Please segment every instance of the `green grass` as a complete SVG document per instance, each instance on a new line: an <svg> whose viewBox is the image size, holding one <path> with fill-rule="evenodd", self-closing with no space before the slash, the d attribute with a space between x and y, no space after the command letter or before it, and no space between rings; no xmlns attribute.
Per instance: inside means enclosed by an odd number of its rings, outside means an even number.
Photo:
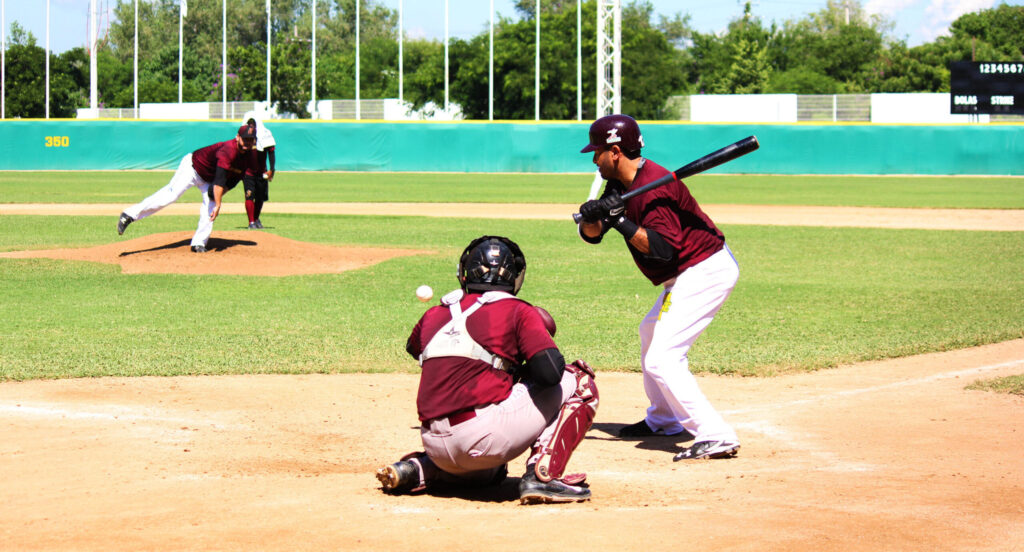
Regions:
<svg viewBox="0 0 1024 552"><path fill-rule="evenodd" d="M849 176L699 175L686 181L702 203L949 208L985 208L1024 209L1024 179L1013 177L874 177ZM580 203L589 191L593 175L512 174L362 173L285 173L279 174L271 186L271 200L279 202L393 202ZM0 172L0 203L109 203L132 204L166 184L171 175L169 171L25 172ZM227 196L229 202L239 201L240 192L234 191ZM199 201L196 195L185 197L183 201Z"/></svg>
<svg viewBox="0 0 1024 552"><path fill-rule="evenodd" d="M1024 375L1016 375L986 380L980 380L968 386L966 389L990 391L1024 396Z"/></svg>
<svg viewBox="0 0 1024 552"><path fill-rule="evenodd" d="M327 372L416 370L415 362L403 352L406 337L425 307L414 298L414 288L426 282L439 295L455 287L455 256L473 238L486 233L512 236L525 250L529 265L521 297L550 310L559 324L556 340L567 358L585 358L601 370L638 370L636 326L660 290L640 276L620 241L612 236L598 247L582 243L570 222L550 221L287 215L273 215L274 232L291 239L329 244L419 248L437 253L395 259L361 270L335 274L275 278L201 275L124 275L113 265L40 259L0 259L0 321L0 380L91 376ZM1024 337L1024 232L980 232L729 226L723 228L742 268L736 291L690 354L693 371L753 375L825 368L842 363L966 347ZM104 244L114 241L113 217L1 216L0 251ZM132 234L193 230L194 216L157 216L129 229ZM217 221L220 230L244 226L243 215L226 215Z"/></svg>

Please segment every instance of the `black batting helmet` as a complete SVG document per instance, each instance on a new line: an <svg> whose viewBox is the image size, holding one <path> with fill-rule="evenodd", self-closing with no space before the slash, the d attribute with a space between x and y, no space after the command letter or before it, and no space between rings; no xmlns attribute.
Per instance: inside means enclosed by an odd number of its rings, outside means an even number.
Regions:
<svg viewBox="0 0 1024 552"><path fill-rule="evenodd" d="M518 245L508 238L497 236L483 236L472 241L464 250L459 260L457 277L463 290L469 292L506 291L514 295L518 293L524 280L526 265L525 257Z"/></svg>
<svg viewBox="0 0 1024 552"><path fill-rule="evenodd" d="M589 143L582 149L581 153L591 152L605 146L618 145L623 152L637 152L645 145L637 122L630 116L622 114L613 114L598 119L590 126L589 135Z"/></svg>

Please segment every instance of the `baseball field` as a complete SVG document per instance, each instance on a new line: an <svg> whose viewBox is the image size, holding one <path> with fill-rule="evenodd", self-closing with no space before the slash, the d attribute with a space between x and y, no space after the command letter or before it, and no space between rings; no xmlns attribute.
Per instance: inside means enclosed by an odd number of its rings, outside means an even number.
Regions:
<svg viewBox="0 0 1024 552"><path fill-rule="evenodd" d="M116 235L118 212L167 183L169 172L0 172L0 321L0 474L0 550L558 549L645 550L698 546L724 550L1014 550L1024 537L1024 179L1009 177L859 177L702 175L687 183L725 234L742 270L735 292L690 355L704 392L739 432L744 448L733 460L676 464L670 458L689 443L671 437L619 440L617 429L640 419L647 404L638 370L636 326L657 295L616 240L589 247L578 238L570 216L589 190L591 175L280 173L272 185L262 231L247 231L240 191L229 192L206 255L188 252L199 192ZM568 358L584 358L597 368L601 400L594 426L572 459L571 470L588 472L594 500L581 504L526 507L517 502L518 463L501 487L458 494L391 497L380 492L373 470L419 447L415 403L417 364L403 352L406 336L426 306L413 295L419 284L432 285L436 296L455 288L455 257L471 239L484 234L507 235L521 245L528 261L522 298L549 310L559 324L555 340Z"/></svg>

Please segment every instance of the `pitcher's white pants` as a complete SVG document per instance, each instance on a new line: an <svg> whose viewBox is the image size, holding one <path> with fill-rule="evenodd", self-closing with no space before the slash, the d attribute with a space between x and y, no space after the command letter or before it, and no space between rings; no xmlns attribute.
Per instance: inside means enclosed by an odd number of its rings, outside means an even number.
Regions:
<svg viewBox="0 0 1024 552"><path fill-rule="evenodd" d="M192 246L201 245L205 247L213 229L213 221L210 220L215 204L208 196L209 184L198 175L192 165L192 153L184 155L169 183L140 202L124 210L126 214L137 220L148 217L175 202L190 188L197 187L202 195L202 202L196 231L191 242Z"/></svg>
<svg viewBox="0 0 1024 552"><path fill-rule="evenodd" d="M720 251L666 283L660 296L639 326L644 387L651 404L647 411L646 421L653 430L661 430L670 435L685 430L695 436L695 442L723 439L738 441L736 433L712 406L700 389L688 366L688 351L713 318L733 289L738 279L739 267L727 246Z"/></svg>

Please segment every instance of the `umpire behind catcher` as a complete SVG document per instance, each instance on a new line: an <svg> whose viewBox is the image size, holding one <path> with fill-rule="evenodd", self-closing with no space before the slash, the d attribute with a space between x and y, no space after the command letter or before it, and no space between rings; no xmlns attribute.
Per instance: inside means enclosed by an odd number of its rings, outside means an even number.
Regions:
<svg viewBox="0 0 1024 552"><path fill-rule="evenodd" d="M694 444L676 455L673 460L733 457L741 447L737 435L702 393L689 369L687 352L710 323L735 286L740 270L720 231L699 206L687 187L679 179L623 201L621 195L669 174L668 170L640 156L644 143L638 124L631 116L617 114L599 118L590 127L589 142L580 153L593 152L593 161L607 183L602 198L588 201L580 207L581 221L577 230L584 241L596 245L613 228L621 233L638 269L655 285L664 287L639 327L644 388L650 401L645 418L620 430L620 436L629 437L682 434L685 430L694 436Z"/></svg>
<svg viewBox="0 0 1024 552"><path fill-rule="evenodd" d="M567 461L592 424L599 400L592 369L582 359L567 365L552 339L556 325L547 312L516 297L525 277L526 260L517 244L505 237L483 236L469 243L460 257L457 273L461 288L446 294L437 306L428 309L415 326L407 342L406 351L420 362L422 369L417 399L421 439L425 451L408 454L401 461L378 469L376 476L388 493L418 492L437 484L474 485L500 484L507 476L507 463L530 449L519 490L521 503L588 501L591 495L583 474L564 475Z"/></svg>

